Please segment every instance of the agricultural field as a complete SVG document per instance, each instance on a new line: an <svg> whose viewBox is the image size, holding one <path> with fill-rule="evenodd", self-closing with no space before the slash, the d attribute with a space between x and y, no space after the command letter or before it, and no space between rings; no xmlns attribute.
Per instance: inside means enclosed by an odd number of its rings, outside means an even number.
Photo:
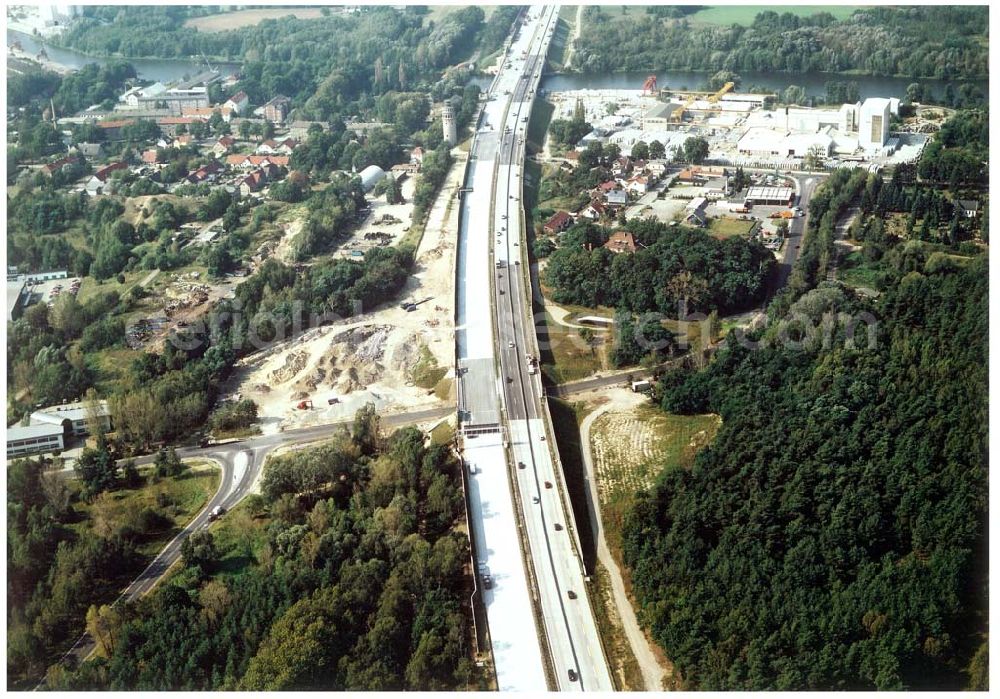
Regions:
<svg viewBox="0 0 1000 699"><path fill-rule="evenodd" d="M609 548L617 559L620 555L620 532L623 518L636 492L650 487L663 468L690 468L698 451L710 443L721 425L721 419L716 415L685 416L665 414L642 397L632 394L640 402L635 408L627 404L637 402L627 398L622 400L622 405L616 404L595 419L589 435L602 517Z"/></svg>
<svg viewBox="0 0 1000 699"><path fill-rule="evenodd" d="M184 26L211 33L231 30L255 25L266 19L277 19L289 16L293 16L299 19L315 19L321 17L325 8L290 8L258 9L248 9L188 19Z"/></svg>
<svg viewBox="0 0 1000 699"><path fill-rule="evenodd" d="M722 25L727 26L733 24L748 26L752 24L756 15L765 9L771 9L779 13L789 13L802 17L807 17L822 12L829 12L836 20L842 20L850 17L853 12L862 7L853 5L839 6L820 5L812 6L775 6L771 7L731 5L729 6L716 6L708 7L688 16L688 20L695 23Z"/></svg>

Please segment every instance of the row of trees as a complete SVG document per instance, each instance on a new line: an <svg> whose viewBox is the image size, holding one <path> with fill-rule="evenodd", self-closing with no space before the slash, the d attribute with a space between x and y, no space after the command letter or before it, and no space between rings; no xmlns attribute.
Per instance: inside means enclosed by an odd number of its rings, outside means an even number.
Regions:
<svg viewBox="0 0 1000 699"><path fill-rule="evenodd" d="M468 590L464 569L469 559L467 538L452 529L463 513L459 465L445 447L425 447L424 436L412 427L387 437L381 432L373 405L358 414L354 431L317 448L273 459L266 465L262 493L246 512L232 511L226 518L248 518L241 528L253 527L250 510L271 515L263 545L254 553L242 543L223 545L208 532L192 535L182 546L184 568L156 593L118 615L95 612L107 657L86 663L78 672L50 672L54 686L61 688L88 686L123 690L186 689L299 690L314 689L393 690L436 690L466 688L476 675L469 660L468 623L460 606ZM217 576L224 557L247 557L251 564L225 577Z"/></svg>

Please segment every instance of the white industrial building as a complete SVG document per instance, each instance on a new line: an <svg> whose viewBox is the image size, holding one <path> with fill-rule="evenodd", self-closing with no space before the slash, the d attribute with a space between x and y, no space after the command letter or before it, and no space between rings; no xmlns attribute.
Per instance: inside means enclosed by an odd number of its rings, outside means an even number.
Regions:
<svg viewBox="0 0 1000 699"><path fill-rule="evenodd" d="M835 141L827 131L811 133L794 133L762 127L749 128L740 139L737 145L738 152L742 155L761 158L778 157L804 157L814 148L821 150L824 156L829 156Z"/></svg>
<svg viewBox="0 0 1000 699"><path fill-rule="evenodd" d="M37 454L64 450L64 432L61 426L47 425L34 425L32 426L13 426L7 428L7 458L10 459Z"/></svg>
<svg viewBox="0 0 1000 699"><path fill-rule="evenodd" d="M889 124L891 117L890 100L885 98L869 98L861 105L859 125L859 145L867 151L878 151L888 142Z"/></svg>
<svg viewBox="0 0 1000 699"><path fill-rule="evenodd" d="M362 187L365 193L370 192L378 182L385 178L386 174L378 165L370 165L362 170L360 175Z"/></svg>
<svg viewBox="0 0 1000 699"><path fill-rule="evenodd" d="M30 419L31 426L46 425L58 426L66 435L83 436L88 435L87 416L87 407L85 403L80 402L42 408L32 413ZM97 416L101 423L102 429L107 432L110 428L110 416L106 401L97 401Z"/></svg>

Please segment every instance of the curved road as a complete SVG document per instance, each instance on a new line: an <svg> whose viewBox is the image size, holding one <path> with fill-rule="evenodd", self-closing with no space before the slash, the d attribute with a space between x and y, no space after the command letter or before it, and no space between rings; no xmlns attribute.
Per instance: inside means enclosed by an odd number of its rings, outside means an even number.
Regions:
<svg viewBox="0 0 1000 699"><path fill-rule="evenodd" d="M202 458L212 460L220 465L222 472L219 489L200 512L164 548L116 599L115 605L139 599L152 590L179 557L183 541L194 532L208 526L210 512L218 505L230 510L250 493L260 475L268 454L279 446L311 442L330 437L353 423L352 419L324 425L296 429L269 435L263 435L223 444L177 449L177 455L184 459ZM382 426L399 427L436 420L453 415L454 407L418 410L381 417ZM89 633L84 633L60 661L77 664L89 657L96 647ZM138 465L152 463L155 457L151 455L134 459ZM44 680L35 689L45 689Z"/></svg>

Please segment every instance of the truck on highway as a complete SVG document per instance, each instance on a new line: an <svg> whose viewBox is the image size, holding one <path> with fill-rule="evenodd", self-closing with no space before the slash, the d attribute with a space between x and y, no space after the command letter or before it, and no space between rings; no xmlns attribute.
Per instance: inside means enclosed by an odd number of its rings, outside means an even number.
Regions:
<svg viewBox="0 0 1000 699"><path fill-rule="evenodd" d="M526 359L527 367L529 375L535 375L537 372L537 359L531 355L528 355Z"/></svg>

